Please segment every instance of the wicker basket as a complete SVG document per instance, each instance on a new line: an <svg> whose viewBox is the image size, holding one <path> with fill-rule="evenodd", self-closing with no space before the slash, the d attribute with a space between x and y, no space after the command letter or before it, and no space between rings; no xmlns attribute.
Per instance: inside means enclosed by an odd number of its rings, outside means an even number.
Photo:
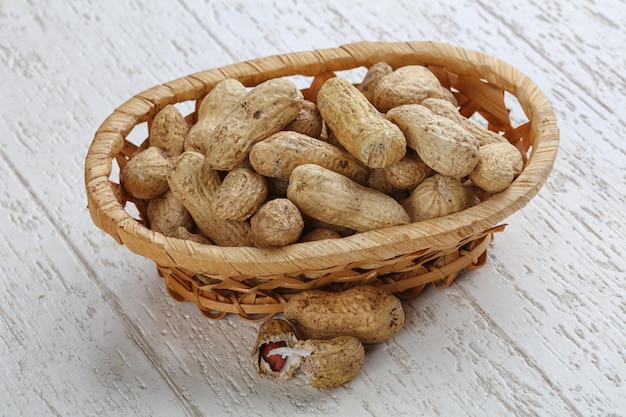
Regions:
<svg viewBox="0 0 626 417"><path fill-rule="evenodd" d="M177 300L192 300L207 317L220 318L231 312L248 319L261 319L282 311L284 303L295 293L315 287L338 292L363 284L379 286L403 298L416 297L429 282L441 289L450 284L463 269L471 270L482 266L486 259L486 250L495 233L505 228L499 222L526 205L542 186L552 169L557 152L559 137L555 115L547 99L534 83L516 69L490 56L448 45L429 42L359 42L335 48L272 56L193 74L149 89L128 100L106 119L96 133L86 158L85 179L90 214L95 224L133 252L151 259L155 262L171 296ZM149 230L143 223L145 202L132 200L116 182L114 162L120 167L143 145L130 143L128 136L136 126L151 122L156 113L166 105L185 102L196 103L224 78L234 78L251 87L271 78L299 75L313 78L311 86L302 90L305 96L330 76L340 72L368 66L384 60L393 67L418 64L428 66L456 97L462 114L467 117L479 114L487 120L490 129L501 132L525 154L525 169L508 189L471 208L437 219L361 233L339 239L294 244L278 249L236 248L205 245L169 237ZM505 100L506 93L517 100L528 121L516 126L512 125ZM134 217L130 214L133 203L139 214ZM195 122L195 112L187 116L190 123Z"/></svg>

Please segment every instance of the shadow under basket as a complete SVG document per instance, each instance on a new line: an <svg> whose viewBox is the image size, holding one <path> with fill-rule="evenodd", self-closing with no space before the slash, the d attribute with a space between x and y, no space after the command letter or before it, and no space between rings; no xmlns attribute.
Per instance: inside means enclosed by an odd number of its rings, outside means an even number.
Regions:
<svg viewBox="0 0 626 417"><path fill-rule="evenodd" d="M172 298L181 301L193 301L207 317L218 319L233 312L247 319L262 319L281 312L285 303L295 294L308 289L343 291L358 285L377 285L401 298L415 298L428 283L442 289L450 285L460 272L481 267L486 262L486 251L495 233L504 229L501 221L524 206L536 195L551 171L557 154L559 135L555 115L548 100L535 84L519 71L498 59L478 52L433 42L358 42L334 48L270 56L197 73L148 89L125 102L106 119L96 133L86 157L85 180L90 215L96 225L133 252L154 260ZM250 247L218 247L170 237L151 231L145 224L145 201L133 199L118 184L119 171L133 154L146 145L145 136L156 113L169 104L189 109L188 121L193 124L199 101L222 79L234 77L250 88L271 78L288 77L296 82L309 81L301 88L305 97L314 100L316 91L325 80L333 76L355 77L358 72L363 76L368 67L383 60L395 68L410 65L426 65L456 97L461 114L481 121L491 130L503 134L524 156L524 170L507 189L472 207L457 213L435 219L360 233L337 239L292 244L278 249L261 249ZM134 129L145 132L143 139L133 144Z"/></svg>

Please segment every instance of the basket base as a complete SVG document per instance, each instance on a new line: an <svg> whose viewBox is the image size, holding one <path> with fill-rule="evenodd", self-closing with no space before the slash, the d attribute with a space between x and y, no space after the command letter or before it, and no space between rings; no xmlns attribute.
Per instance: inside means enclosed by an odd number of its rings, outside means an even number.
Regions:
<svg viewBox="0 0 626 417"><path fill-rule="evenodd" d="M213 277L195 273L179 268L166 267L157 265L158 274L164 278L167 290L171 297L178 301L192 301L197 305L202 314L211 319L221 319L231 312L249 320L262 320L282 312L285 304L294 294L311 289L338 292L360 285L370 285L382 288L401 299L410 299L418 296L429 283L438 289L444 289L454 282L462 270L472 271L483 266L487 259L487 248L493 239L494 233L502 231L506 225L500 225L463 240L456 247L437 250L428 249L382 261L337 267L321 271L306 271L290 275L284 274L262 277Z"/></svg>

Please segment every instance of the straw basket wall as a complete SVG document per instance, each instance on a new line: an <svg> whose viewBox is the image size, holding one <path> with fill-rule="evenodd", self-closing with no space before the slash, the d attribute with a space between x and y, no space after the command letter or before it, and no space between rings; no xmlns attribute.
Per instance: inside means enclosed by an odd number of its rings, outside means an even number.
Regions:
<svg viewBox="0 0 626 417"><path fill-rule="evenodd" d="M85 179L89 210L94 223L128 249L155 262L170 294L179 301L187 300L195 302L202 313L212 318L220 318L231 312L249 319L260 319L282 311L284 303L295 293L313 288L337 291L364 284L379 286L401 297L415 297L429 282L441 289L450 284L462 270L470 270L482 266L486 259L486 250L495 233L505 228L500 223L507 217L527 204L543 185L553 167L559 139L555 115L546 97L532 81L513 67L491 56L449 45L430 42L359 42L335 48L271 56L192 74L139 93L117 108L102 124L96 133L86 158ZM129 141L129 134L138 126L150 123L157 112L168 104L199 101L223 78L234 78L251 87L272 78L291 76L312 77L311 86L302 90L305 95L330 76L358 68L365 68L383 60L395 68L407 65L425 65L455 94L462 114L467 117L479 114L487 121L490 129L500 132L524 154L525 169L508 189L471 208L440 218L356 234L339 239L294 244L278 249L261 249L250 247L219 247L168 237L150 230L144 224L145 202L132 199L119 185L116 175L119 169L143 144ZM505 97L515 98L526 119L513 126ZM187 116L190 123L195 122L195 112Z"/></svg>

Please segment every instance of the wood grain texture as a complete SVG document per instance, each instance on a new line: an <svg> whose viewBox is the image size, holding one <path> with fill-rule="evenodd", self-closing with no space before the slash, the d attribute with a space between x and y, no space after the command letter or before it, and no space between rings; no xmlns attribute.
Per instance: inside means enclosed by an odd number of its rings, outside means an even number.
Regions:
<svg viewBox="0 0 626 417"><path fill-rule="evenodd" d="M0 173L0 260L0 415L119 416L409 415L626 416L626 282L625 216L626 196L626 118L622 113L626 99L626 3L622 1L441 1L423 6L404 0L385 2L350 1L288 2L271 1L71 2L37 0L0 3ZM328 392L311 389L302 375L285 383L259 379L248 359L259 324L231 317L216 322L205 319L193 304L175 302L167 294L153 264L125 250L93 225L86 210L82 168L87 147L100 122L127 98L154 85L198 71L271 54L330 47L360 40L435 40L483 51L513 64L534 80L552 101L558 116L562 139L557 163L545 187L524 209L507 219L508 229L494 239L485 268L464 275L445 291L430 289L405 305L407 321L404 329L388 342L368 348L363 373L348 385ZM133 132L140 141L145 132Z"/></svg>

